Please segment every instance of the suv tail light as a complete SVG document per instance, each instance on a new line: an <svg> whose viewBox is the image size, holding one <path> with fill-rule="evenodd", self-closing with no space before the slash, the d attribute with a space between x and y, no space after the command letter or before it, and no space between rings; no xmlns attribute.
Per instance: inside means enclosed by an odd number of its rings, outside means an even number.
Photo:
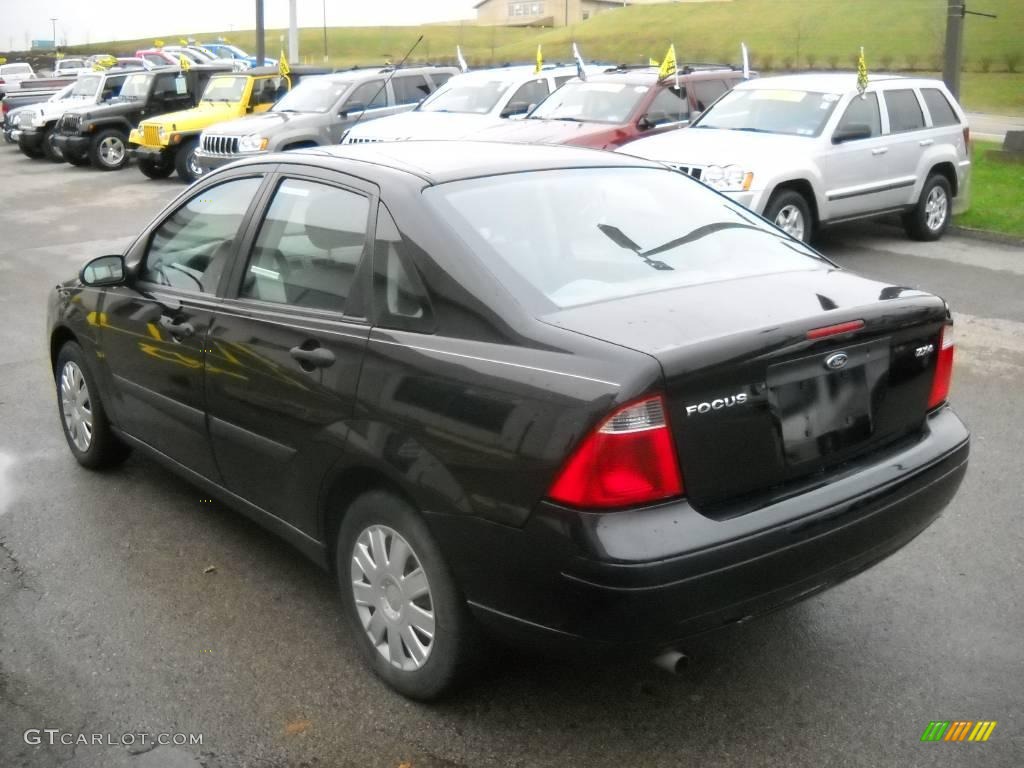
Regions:
<svg viewBox="0 0 1024 768"><path fill-rule="evenodd" d="M662 396L658 395L628 404L616 410L583 439L561 470L548 494L552 500L570 506L591 509L608 509L650 503L683 494L683 483Z"/></svg>
<svg viewBox="0 0 1024 768"><path fill-rule="evenodd" d="M947 400L950 387L955 344L954 340L953 325L947 324L940 333L939 348L928 406L929 410L936 407Z"/></svg>

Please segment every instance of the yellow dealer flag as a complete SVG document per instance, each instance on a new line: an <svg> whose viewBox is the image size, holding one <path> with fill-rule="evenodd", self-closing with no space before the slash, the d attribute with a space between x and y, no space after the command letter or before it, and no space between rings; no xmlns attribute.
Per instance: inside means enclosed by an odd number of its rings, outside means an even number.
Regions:
<svg viewBox="0 0 1024 768"><path fill-rule="evenodd" d="M189 71L191 67L191 63L188 58L183 55L179 55L179 67L181 71L185 72Z"/></svg>
<svg viewBox="0 0 1024 768"><path fill-rule="evenodd" d="M670 46L663 61L660 66L658 74L659 80L676 73L676 69L677 65L675 48L673 42Z"/></svg>
<svg viewBox="0 0 1024 768"><path fill-rule="evenodd" d="M278 61L278 65L279 73L283 76L288 76L290 72L290 67L286 58L284 50L282 48Z"/></svg>
<svg viewBox="0 0 1024 768"><path fill-rule="evenodd" d="M868 75L864 53L864 48L861 47L858 59L857 68L857 89L860 95L863 96L868 86Z"/></svg>
<svg viewBox="0 0 1024 768"><path fill-rule="evenodd" d="M179 42L181 46L186 46L189 44L187 40L183 38L179 38Z"/></svg>
<svg viewBox="0 0 1024 768"><path fill-rule="evenodd" d="M164 47L164 41L160 39L158 39L154 41L154 46L158 49Z"/></svg>
<svg viewBox="0 0 1024 768"><path fill-rule="evenodd" d="M539 43L537 47L536 58L536 62L535 73L541 73L543 66L543 62L542 49Z"/></svg>

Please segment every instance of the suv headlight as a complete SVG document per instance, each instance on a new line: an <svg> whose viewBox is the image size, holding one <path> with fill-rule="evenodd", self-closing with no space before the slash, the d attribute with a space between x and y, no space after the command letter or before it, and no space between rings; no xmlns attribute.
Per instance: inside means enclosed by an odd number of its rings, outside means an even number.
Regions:
<svg viewBox="0 0 1024 768"><path fill-rule="evenodd" d="M45 125L46 121L43 112L35 112L32 116L32 125L35 127L41 127Z"/></svg>
<svg viewBox="0 0 1024 768"><path fill-rule="evenodd" d="M720 191L746 191L750 189L753 181L753 172L745 170L739 166L730 164L726 166L712 165L706 167L701 177L702 181Z"/></svg>
<svg viewBox="0 0 1024 768"><path fill-rule="evenodd" d="M268 144L268 138L255 135L240 137L238 145L239 152L255 152L265 150Z"/></svg>

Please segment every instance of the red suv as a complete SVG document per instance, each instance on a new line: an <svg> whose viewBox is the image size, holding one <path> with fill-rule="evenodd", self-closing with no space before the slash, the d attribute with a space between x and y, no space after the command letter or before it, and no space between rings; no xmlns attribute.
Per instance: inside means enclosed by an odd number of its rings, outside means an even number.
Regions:
<svg viewBox="0 0 1024 768"><path fill-rule="evenodd" d="M691 65L681 65L677 88L675 75L660 79L656 67L621 67L610 69L585 81L574 79L551 94L523 119L485 129L471 138L481 140L574 145L600 149L615 149L633 140L685 126L723 93L742 80L742 73L725 65Z"/></svg>

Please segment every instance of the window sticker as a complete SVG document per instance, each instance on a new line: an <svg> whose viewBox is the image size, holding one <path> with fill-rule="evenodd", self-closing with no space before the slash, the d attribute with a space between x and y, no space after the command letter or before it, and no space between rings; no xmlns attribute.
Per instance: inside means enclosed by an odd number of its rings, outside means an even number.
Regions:
<svg viewBox="0 0 1024 768"><path fill-rule="evenodd" d="M174 81L177 95L185 95L187 92L187 82L185 76L177 76Z"/></svg>

